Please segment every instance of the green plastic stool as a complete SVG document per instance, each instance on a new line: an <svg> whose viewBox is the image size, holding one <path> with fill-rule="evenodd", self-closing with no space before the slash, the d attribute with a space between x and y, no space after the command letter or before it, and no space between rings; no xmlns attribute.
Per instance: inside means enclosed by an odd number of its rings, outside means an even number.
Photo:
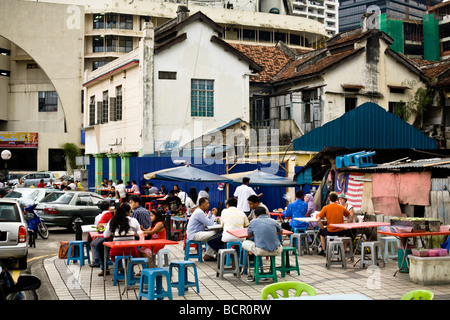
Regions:
<svg viewBox="0 0 450 320"><path fill-rule="evenodd" d="M270 264L270 272L266 272L266 274L262 269L260 272L260 265L259 267L260 261L262 265L262 261L257 255L254 260L254 276L255 284L259 284L259 279L265 278L269 278L273 279L274 282L277 282L277 270L275 262L275 256L270 256L271 263Z"/></svg>
<svg viewBox="0 0 450 320"><path fill-rule="evenodd" d="M276 267L277 271L281 271L281 277L284 278L286 274L290 272L291 271L297 271L298 275L300 275L298 260L296 248L294 247L283 247L283 251L281 254L281 266ZM290 264L289 253L293 252L295 259L295 266L291 266Z"/></svg>
<svg viewBox="0 0 450 320"><path fill-rule="evenodd" d="M433 292L432 292L428 290L414 290L405 294L401 299L402 300L433 300L434 296Z"/></svg>
<svg viewBox="0 0 450 320"><path fill-rule="evenodd" d="M286 281L288 282L283 282L271 284L264 287L261 292L261 299L266 301L269 294L275 299L279 298L277 291L282 290L283 298L289 297L289 290L295 290L294 297L298 297L304 292L306 292L308 296L316 296L316 293L313 287L305 283L292 281Z"/></svg>

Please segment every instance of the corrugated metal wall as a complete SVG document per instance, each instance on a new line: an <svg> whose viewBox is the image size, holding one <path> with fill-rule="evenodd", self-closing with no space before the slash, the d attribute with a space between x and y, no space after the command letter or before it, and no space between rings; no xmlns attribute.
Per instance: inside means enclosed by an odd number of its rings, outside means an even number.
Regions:
<svg viewBox="0 0 450 320"><path fill-rule="evenodd" d="M144 182L143 175L147 172L152 172L157 170L175 167L177 166L172 161L172 157L130 157L130 181L136 180L141 187ZM209 189L211 207L216 207L220 202L223 203L226 199L226 193L225 189L222 191L218 190L218 183L189 183L160 180L156 180L152 179L151 182L159 188L162 183L169 190L173 189L174 185L178 184L181 189L186 190L193 186L199 191L203 189L207 186ZM262 193L261 201L271 210L279 208L284 208L287 204L283 197L286 192L286 188L280 187L253 187L257 194ZM204 163L196 165L194 160L193 166L206 171L221 175L226 173L226 164L208 164ZM249 171L264 167L264 165L256 164L238 164L228 173L233 173ZM94 183L95 179L95 160L91 157L88 171L89 187L91 191L95 189ZM107 158L103 158L103 177L108 177L109 169L109 163ZM230 184L229 191L229 196L232 198L237 185ZM276 174L285 177L285 171L280 167ZM118 171L120 171L120 163L117 164Z"/></svg>

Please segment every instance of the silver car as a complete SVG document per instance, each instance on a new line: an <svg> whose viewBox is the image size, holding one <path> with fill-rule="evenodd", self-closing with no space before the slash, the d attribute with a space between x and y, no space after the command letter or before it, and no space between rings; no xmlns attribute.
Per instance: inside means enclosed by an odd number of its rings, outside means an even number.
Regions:
<svg viewBox="0 0 450 320"><path fill-rule="evenodd" d="M99 203L105 199L101 196L93 192L75 191L54 191L46 197L37 205L35 209L39 216L44 220L46 225L53 226L67 227L71 231L76 232L75 220L81 219L81 224L93 224L96 216L100 213Z"/></svg>
<svg viewBox="0 0 450 320"><path fill-rule="evenodd" d="M26 269L27 267L28 246L27 239L27 223L25 219L23 209L19 201L15 199L10 199L0 198L0 259L13 259L19 263L19 269Z"/></svg>
<svg viewBox="0 0 450 320"><path fill-rule="evenodd" d="M34 205L40 202L44 198L51 193L58 190L51 188L16 188L6 194L4 198L14 198L19 200L22 204L25 207L29 205Z"/></svg>

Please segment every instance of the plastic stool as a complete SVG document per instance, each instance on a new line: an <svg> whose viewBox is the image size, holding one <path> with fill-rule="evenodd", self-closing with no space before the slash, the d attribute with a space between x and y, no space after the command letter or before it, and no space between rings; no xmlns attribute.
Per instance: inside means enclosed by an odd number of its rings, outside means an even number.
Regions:
<svg viewBox="0 0 450 320"><path fill-rule="evenodd" d="M354 261L353 248L353 241L351 237L340 237L335 240L336 241L342 241L344 244L345 257L348 259L349 257L352 262ZM348 251L345 251L345 243L347 243L347 247Z"/></svg>
<svg viewBox="0 0 450 320"><path fill-rule="evenodd" d="M134 265L142 264L143 268L143 269L148 268L149 268L148 263L148 259L146 258L137 258L131 257L128 264L127 269L127 284L128 286L133 285L135 285L138 279L135 278L134 273Z"/></svg>
<svg viewBox="0 0 450 320"><path fill-rule="evenodd" d="M343 157L344 159L343 163L345 167L352 166L356 166L356 163L355 156L365 154L366 152L364 151L360 151L362 152L358 152L344 155Z"/></svg>
<svg viewBox="0 0 450 320"><path fill-rule="evenodd" d="M69 265L71 260L72 261L78 261L80 262L80 266L84 266L84 260L88 258L88 262L90 265L90 262L89 245L87 241L77 240L79 241L71 241L69 244L67 261L67 265ZM72 252L73 247L74 248L78 248L78 250L74 250L74 252ZM86 251L83 250L86 249Z"/></svg>
<svg viewBox="0 0 450 320"><path fill-rule="evenodd" d="M170 279L170 274L168 270L164 268L148 268L143 270L142 271L140 282L138 300L140 300L144 297L150 300L163 300L166 296L172 301L172 289ZM167 281L167 291L164 290L162 284L163 276L165 276Z"/></svg>
<svg viewBox="0 0 450 320"><path fill-rule="evenodd" d="M361 268L364 268L364 264L368 264L377 265L381 262L385 263L384 262L384 261L381 257L381 242L377 241L366 241L361 243L361 259L360 264ZM367 253L366 248L369 248L371 257L369 260L367 257Z"/></svg>
<svg viewBox="0 0 450 320"><path fill-rule="evenodd" d="M343 268L346 269L346 260L345 256L344 245L342 241L328 241L327 243L326 256L326 266L328 270L333 265L342 265ZM337 257L338 259L336 260L332 260Z"/></svg>
<svg viewBox="0 0 450 320"><path fill-rule="evenodd" d="M308 230L305 232L312 240L311 244L309 244L309 248L310 246L311 250L313 250L317 252L319 248L321 245L320 241L320 237L317 233L317 237L316 235L316 231L314 230Z"/></svg>
<svg viewBox="0 0 450 320"><path fill-rule="evenodd" d="M394 258L398 259L398 248L400 245L400 240L393 236L391 237L381 237L380 240L384 249L384 253L383 255L385 264L386 263L388 263L389 258Z"/></svg>
<svg viewBox="0 0 450 320"><path fill-rule="evenodd" d="M291 234L290 238L289 247L294 247L294 245L297 249L298 255L303 255L303 252L306 251L306 254L309 254L309 247L308 234L304 233L293 233L295 234Z"/></svg>
<svg viewBox="0 0 450 320"><path fill-rule="evenodd" d="M195 262L191 261L171 261L169 268L170 276L172 279L173 272L173 268L178 268L178 282L171 282L178 286L178 296L184 296L185 291L190 287L196 286L198 294L199 292L199 286L198 281L197 270ZM194 273L194 281L189 281L188 276L188 268L192 266Z"/></svg>
<svg viewBox="0 0 450 320"><path fill-rule="evenodd" d="M150 211L153 209L154 205L154 203L152 202L146 202L145 205L145 209L149 210Z"/></svg>
<svg viewBox="0 0 450 320"><path fill-rule="evenodd" d="M295 247L283 247L283 251L281 254L281 266L275 268L281 272L281 277L285 277L286 273L290 273L290 271L297 271L298 275L300 275L298 260L296 249ZM295 257L295 266L291 266L290 264L289 253L292 252Z"/></svg>
<svg viewBox="0 0 450 320"><path fill-rule="evenodd" d="M185 255L184 259L187 260L189 260L189 258L197 258L199 262L203 262L202 253L202 242L200 241L191 240L187 240L185 246ZM190 249L191 245L196 245L197 247L197 253L190 253Z"/></svg>
<svg viewBox="0 0 450 320"><path fill-rule="evenodd" d="M125 272L122 270L124 270L123 261L124 257L122 256L116 256L115 259L114 267L113 282L113 286L116 286L119 279L120 280L125 280ZM130 256L125 256L125 260L126 260L132 257Z"/></svg>
<svg viewBox="0 0 450 320"><path fill-rule="evenodd" d="M170 249L166 248L161 248L157 253L157 267L160 268L167 268L169 267L172 260L171 253Z"/></svg>
<svg viewBox="0 0 450 320"><path fill-rule="evenodd" d="M264 273L264 271L260 269L260 263L261 265L261 269L263 269L262 266L262 260L260 256L255 256L254 265L254 276L255 284L259 284L259 279L265 278L269 278L273 279L274 282L277 282L277 271L275 261L275 256L270 256L270 270L268 273Z"/></svg>
<svg viewBox="0 0 450 320"><path fill-rule="evenodd" d="M375 153L374 151L370 152L366 152L363 154L356 155L354 158L355 160L355 165L359 168L376 166L375 165L373 162L372 156L376 154Z"/></svg>
<svg viewBox="0 0 450 320"><path fill-rule="evenodd" d="M235 274L239 279L240 277L240 273L239 258L238 254L236 250L232 248L228 249L219 249L218 254L218 259L216 277L219 276L222 281L223 279L223 275L229 273ZM228 260L233 260L230 262L234 263L234 267L226 269L225 267Z"/></svg>
<svg viewBox="0 0 450 320"><path fill-rule="evenodd" d="M238 252L237 250L239 261L239 265L241 265L241 260L240 258L242 254L242 242L240 241L231 241L226 243L226 249L230 249L234 246L238 246L239 248ZM225 265L228 266L230 266L230 262L231 260L230 255L226 255L226 261Z"/></svg>

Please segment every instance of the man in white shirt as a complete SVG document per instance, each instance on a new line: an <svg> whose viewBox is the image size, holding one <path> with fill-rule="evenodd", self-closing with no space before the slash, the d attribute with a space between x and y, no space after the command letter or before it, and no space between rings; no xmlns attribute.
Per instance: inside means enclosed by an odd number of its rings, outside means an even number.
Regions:
<svg viewBox="0 0 450 320"><path fill-rule="evenodd" d="M73 180L74 179L71 179L69 184L68 187L70 187L70 190L75 190L76 188L76 186Z"/></svg>
<svg viewBox="0 0 450 320"><path fill-rule="evenodd" d="M248 227L249 221L245 213L241 210L237 208L237 198L232 198L227 200L226 204L226 208L221 213L220 221L223 228L222 240L223 242L238 241L243 241L243 238L238 238L234 236L227 232L228 230L239 229L243 228Z"/></svg>
<svg viewBox="0 0 450 320"><path fill-rule="evenodd" d="M125 197L126 199L126 193L125 186L123 182L123 180L118 180L116 185L115 188L117 193L118 191L120 198L124 199Z"/></svg>
<svg viewBox="0 0 450 320"><path fill-rule="evenodd" d="M243 210L246 215L248 215L249 214L251 210L248 203L248 198L252 195L256 195L255 191L250 187L248 186L250 181L250 178L246 177L243 178L243 183L241 186L237 187L234 193L234 197L237 198L238 202L237 205L237 209ZM262 195L262 193L259 195L257 195L258 197Z"/></svg>

